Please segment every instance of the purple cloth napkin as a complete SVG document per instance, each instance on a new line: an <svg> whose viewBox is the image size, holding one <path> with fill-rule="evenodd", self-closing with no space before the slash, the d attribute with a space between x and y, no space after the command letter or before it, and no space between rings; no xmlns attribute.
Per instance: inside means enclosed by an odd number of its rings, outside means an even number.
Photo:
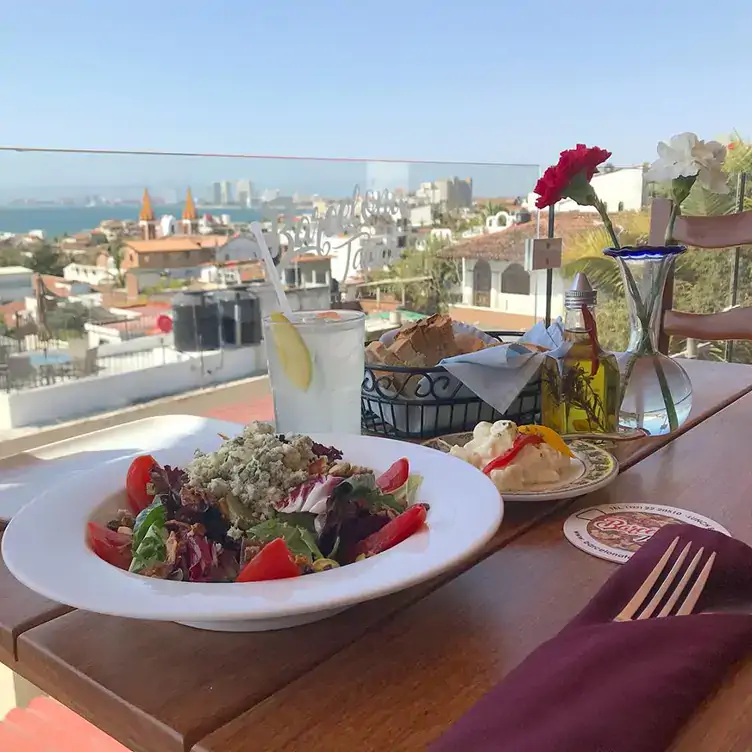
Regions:
<svg viewBox="0 0 752 752"><path fill-rule="evenodd" d="M736 601L752 606L752 547L720 533L686 525L665 526L611 577L580 614L557 635L539 647L468 712L430 748L434 752L453 750L484 752L664 752L693 711L720 682L733 663L743 657L752 645L752 615L743 612L699 613ZM700 544L705 547L703 565L710 550L718 553L702 597L692 615L616 623L610 620L621 611L676 535L681 537L674 558L689 539L694 542L685 566Z"/></svg>

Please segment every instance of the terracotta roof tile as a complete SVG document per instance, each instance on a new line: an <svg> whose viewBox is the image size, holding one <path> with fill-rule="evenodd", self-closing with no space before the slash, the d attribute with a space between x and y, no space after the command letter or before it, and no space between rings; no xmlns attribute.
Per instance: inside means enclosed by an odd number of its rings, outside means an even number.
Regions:
<svg viewBox="0 0 752 752"><path fill-rule="evenodd" d="M537 237L538 224L533 218L533 221L521 224L515 224L501 231L477 236L447 248L440 253L445 257L510 261L521 264L524 260L525 239ZM568 239L586 230L603 226L596 213L565 212L555 216L555 236L562 238L565 247ZM547 216L542 215L540 224L541 236L545 236Z"/></svg>
<svg viewBox="0 0 752 752"><path fill-rule="evenodd" d="M125 243L127 247L137 253L153 253L197 250L207 248L222 247L227 241L227 236L212 235L208 236L187 236L176 235L150 240L130 240Z"/></svg>

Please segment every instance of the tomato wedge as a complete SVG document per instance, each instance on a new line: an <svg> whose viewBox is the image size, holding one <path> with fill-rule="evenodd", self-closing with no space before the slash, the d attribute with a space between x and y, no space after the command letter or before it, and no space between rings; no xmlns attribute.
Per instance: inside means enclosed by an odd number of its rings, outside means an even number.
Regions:
<svg viewBox="0 0 752 752"><path fill-rule="evenodd" d="M132 512L136 515L151 504L153 500L153 496L147 492L147 485L151 480L150 475L152 467L157 464L156 460L150 455L142 455L133 460L128 470L126 480L126 490L129 506Z"/></svg>
<svg viewBox="0 0 752 752"><path fill-rule="evenodd" d="M391 493L399 489L407 482L409 475L409 463L407 458L402 458L394 462L392 466L376 479L376 483L379 489L384 493Z"/></svg>
<svg viewBox="0 0 752 752"><path fill-rule="evenodd" d="M276 538L264 546L261 551L248 562L236 578L236 582L250 582L282 579L299 576L301 572L299 566L295 563L289 550L283 538Z"/></svg>
<svg viewBox="0 0 752 752"><path fill-rule="evenodd" d="M355 550L356 556L364 555L367 557L375 555L395 546L415 533L425 522L427 514L426 507L421 504L414 504L379 530L358 543Z"/></svg>
<svg viewBox="0 0 752 752"><path fill-rule="evenodd" d="M132 556L131 552L132 536L114 531L98 523L89 522L87 526L87 536L90 547L103 560L119 568L127 570L130 565Z"/></svg>

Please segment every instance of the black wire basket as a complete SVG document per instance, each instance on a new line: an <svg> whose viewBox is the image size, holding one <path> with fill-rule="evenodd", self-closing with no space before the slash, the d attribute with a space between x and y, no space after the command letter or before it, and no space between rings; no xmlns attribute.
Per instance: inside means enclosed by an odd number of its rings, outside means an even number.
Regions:
<svg viewBox="0 0 752 752"><path fill-rule="evenodd" d="M420 368L366 364L361 394L362 411L361 416L362 429L364 433L405 440L424 440L451 433L471 431L478 422L507 419L521 425L539 422L541 405L541 382L538 374L527 384L503 414L484 401L442 367ZM521 336L522 332L508 331L486 332L496 338Z"/></svg>

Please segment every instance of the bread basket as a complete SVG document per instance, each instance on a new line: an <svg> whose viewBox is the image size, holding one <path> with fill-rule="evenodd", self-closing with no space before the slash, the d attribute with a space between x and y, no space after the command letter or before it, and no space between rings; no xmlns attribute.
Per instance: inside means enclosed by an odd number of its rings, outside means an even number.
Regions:
<svg viewBox="0 0 752 752"><path fill-rule="evenodd" d="M422 368L381 364L374 366L366 364L362 392L362 429L364 433L409 440L424 440L451 433L470 432L479 421L493 421L505 418L522 425L539 422L541 400L540 377L536 375L523 389L503 415L481 399L441 366ZM489 337L513 339L522 336L523 332L511 331L485 332Z"/></svg>

